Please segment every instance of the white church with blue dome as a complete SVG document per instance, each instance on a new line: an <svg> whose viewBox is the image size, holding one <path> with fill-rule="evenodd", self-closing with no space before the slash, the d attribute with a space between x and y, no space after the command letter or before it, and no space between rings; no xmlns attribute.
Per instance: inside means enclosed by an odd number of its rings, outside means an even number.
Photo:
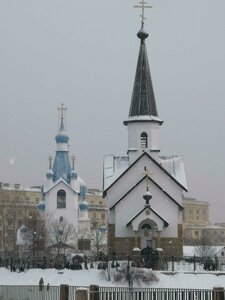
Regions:
<svg viewBox="0 0 225 300"><path fill-rule="evenodd" d="M52 156L49 157L49 168L46 174L46 180L43 189L43 199L38 206L39 211L50 219L51 222L59 222L57 223L65 222L73 226L77 233L83 231L87 232L90 231L90 220L88 217L88 211L89 207L87 202L84 200L87 192L87 188L83 180L80 178L75 170L75 157L69 158L69 137L66 132L65 125L65 113L66 109L62 103L59 112L60 110L60 124L58 133L55 138L57 146L56 152L53 164L52 163Z"/></svg>

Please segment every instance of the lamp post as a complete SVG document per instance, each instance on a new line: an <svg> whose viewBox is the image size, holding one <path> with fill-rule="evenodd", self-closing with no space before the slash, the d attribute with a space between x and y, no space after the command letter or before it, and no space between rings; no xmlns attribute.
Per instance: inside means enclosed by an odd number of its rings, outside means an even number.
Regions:
<svg viewBox="0 0 225 300"><path fill-rule="evenodd" d="M37 233L35 229L33 232L32 244L33 248L32 246L33 250L32 248L33 252L33 259L35 257L35 253L36 243L37 239L36 241L37 235Z"/></svg>
<svg viewBox="0 0 225 300"><path fill-rule="evenodd" d="M132 294L133 296L132 292L133 286L133 279L130 266L130 258L128 254L127 258L128 262L127 263L127 272L126 277L128 282L129 290L129 299L132 299Z"/></svg>

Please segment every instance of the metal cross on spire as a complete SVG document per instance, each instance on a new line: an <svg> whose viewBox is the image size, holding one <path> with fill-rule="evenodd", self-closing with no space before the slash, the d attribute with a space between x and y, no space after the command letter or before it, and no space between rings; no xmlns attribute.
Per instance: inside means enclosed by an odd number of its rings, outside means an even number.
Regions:
<svg viewBox="0 0 225 300"><path fill-rule="evenodd" d="M74 155L71 157L72 161L72 168L74 171L75 166L75 162L76 158Z"/></svg>
<svg viewBox="0 0 225 300"><path fill-rule="evenodd" d="M64 118L64 113L67 109L64 105L64 103L61 103L61 107L58 108L58 111L60 111L60 114L61 118Z"/></svg>
<svg viewBox="0 0 225 300"><path fill-rule="evenodd" d="M141 5L135 5L134 8L141 8L142 12L140 16L141 16L142 23L142 27L144 26L145 14L144 15L145 11L145 8L152 8L152 6L146 5L148 3L143 0L142 0L138 3Z"/></svg>
<svg viewBox="0 0 225 300"><path fill-rule="evenodd" d="M48 158L49 160L49 168L51 171L52 167L52 161L53 159L51 155L50 154Z"/></svg>

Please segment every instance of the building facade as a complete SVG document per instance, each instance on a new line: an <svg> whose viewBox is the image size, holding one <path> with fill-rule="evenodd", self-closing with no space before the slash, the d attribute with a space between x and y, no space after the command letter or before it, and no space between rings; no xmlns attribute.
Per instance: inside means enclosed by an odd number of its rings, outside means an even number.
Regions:
<svg viewBox="0 0 225 300"><path fill-rule="evenodd" d="M42 197L40 188L23 188L18 184L13 185L15 186L10 186L10 184L4 184L0 183L0 257L6 258L12 256L18 255L17 250L17 232L20 227L24 224L28 224L32 219L37 205L41 200Z"/></svg>
<svg viewBox="0 0 225 300"><path fill-rule="evenodd" d="M158 114L151 77L145 41L148 36L144 29L144 23L142 22L141 30L137 34L140 41L140 47L133 90L128 118L123 122L128 131L128 143L127 156L117 157L113 155L108 155L104 157L104 181L104 191L103 196L107 201L109 207L108 226L108 242L109 254L115 253L118 255L129 255L134 248L144 249L148 246L154 249L161 248L165 255L181 255L183 243L182 216L183 205L182 204L182 195L183 191L187 191L183 157L174 155L166 156L160 156L160 129L163 123Z"/></svg>
<svg viewBox="0 0 225 300"><path fill-rule="evenodd" d="M223 224L217 224L211 225L209 219L209 203L205 201L200 201L193 198L183 197L183 201L182 201L184 209L183 212L183 233L184 245L191 245L189 246L205 244L206 243L210 245L216 246L220 246L225 245L225 227L221 226Z"/></svg>
<svg viewBox="0 0 225 300"><path fill-rule="evenodd" d="M88 189L88 194L87 192L86 201L88 202L89 208L88 213L88 217L90 220L92 229L93 228L99 228L103 227L107 228L108 216L108 209L107 202L102 197L102 192L96 189Z"/></svg>

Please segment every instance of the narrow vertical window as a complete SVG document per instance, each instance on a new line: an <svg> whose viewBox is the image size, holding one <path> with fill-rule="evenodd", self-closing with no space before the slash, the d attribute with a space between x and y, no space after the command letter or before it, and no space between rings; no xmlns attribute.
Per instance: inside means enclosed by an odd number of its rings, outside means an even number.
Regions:
<svg viewBox="0 0 225 300"><path fill-rule="evenodd" d="M148 136L146 132L142 132L144 133L141 133L141 148L147 148L148 146Z"/></svg>
<svg viewBox="0 0 225 300"><path fill-rule="evenodd" d="M63 190L59 190L57 193L57 208L66 208L66 192Z"/></svg>

